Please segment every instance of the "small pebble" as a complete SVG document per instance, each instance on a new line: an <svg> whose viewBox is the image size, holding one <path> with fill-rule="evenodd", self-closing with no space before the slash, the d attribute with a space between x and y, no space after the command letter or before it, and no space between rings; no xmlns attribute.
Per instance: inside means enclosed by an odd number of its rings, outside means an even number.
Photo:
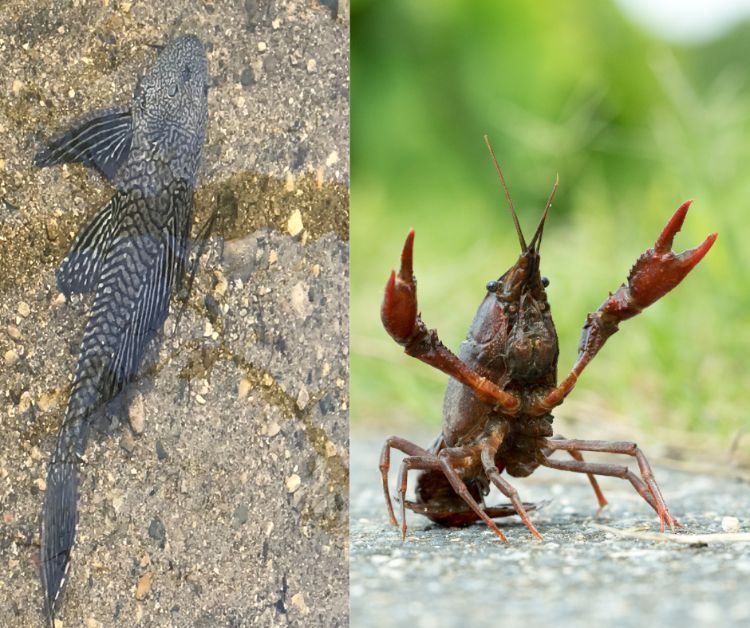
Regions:
<svg viewBox="0 0 750 628"><path fill-rule="evenodd" d="M132 402L128 410L128 418L131 429L133 433L139 435L143 433L145 426L145 405L142 395L138 394Z"/></svg>
<svg viewBox="0 0 750 628"><path fill-rule="evenodd" d="M309 394L306 388L303 386L300 390L296 402L298 407L301 411L306 407L309 401Z"/></svg>
<svg viewBox="0 0 750 628"><path fill-rule="evenodd" d="M301 212L298 210L294 210L289 219L288 218L287 229L290 235L294 237L298 236L302 232L304 228L302 220Z"/></svg>
<svg viewBox="0 0 750 628"><path fill-rule="evenodd" d="M155 516L150 523L148 531L149 536L155 541L161 549L164 549L166 542L166 531L164 525L159 517Z"/></svg>
<svg viewBox="0 0 750 628"><path fill-rule="evenodd" d="M30 307L27 303L22 301L18 303L17 311L20 316L25 318L29 316L30 312Z"/></svg>
<svg viewBox="0 0 750 628"><path fill-rule="evenodd" d="M21 337L21 333L19 328L14 325L10 324L7 329L7 332L10 338L14 340L19 340Z"/></svg>
<svg viewBox="0 0 750 628"><path fill-rule="evenodd" d="M317 64L315 59L309 59L307 63L307 69L308 73L315 73L317 69Z"/></svg>
<svg viewBox="0 0 750 628"><path fill-rule="evenodd" d="M8 366L12 366L16 364L19 360L19 356L18 352L14 349L10 349L4 353L4 361Z"/></svg>
<svg viewBox="0 0 750 628"><path fill-rule="evenodd" d="M161 441L157 439L155 446L156 454L159 461L162 461L168 458L168 455Z"/></svg>
<svg viewBox="0 0 750 628"><path fill-rule="evenodd" d="M46 392L41 394L37 402L37 405L42 412L46 412L55 405L57 398L56 390L51 392Z"/></svg>
<svg viewBox="0 0 750 628"><path fill-rule="evenodd" d="M17 79L15 79L12 84L12 91L14 95L18 96L23 88L24 86L23 82Z"/></svg>
<svg viewBox="0 0 750 628"><path fill-rule="evenodd" d="M292 307L299 318L305 318L312 312L313 306L308 297L309 289L303 282L298 282L292 289L290 295L290 299Z"/></svg>
<svg viewBox="0 0 750 628"><path fill-rule="evenodd" d="M58 239L60 232L59 226L57 220L54 218L50 218L47 222L45 226L46 233L49 240L54 242Z"/></svg>
<svg viewBox="0 0 750 628"><path fill-rule="evenodd" d="M240 75L240 82L243 87L248 87L252 86L255 82L255 78L253 72L250 68L244 68Z"/></svg>
<svg viewBox="0 0 750 628"><path fill-rule="evenodd" d="M257 48L259 52L263 52L267 50L267 44L264 42L258 42L257 47Z"/></svg>
<svg viewBox="0 0 750 628"><path fill-rule="evenodd" d="M252 387L250 380L246 378L242 378L239 383L238 388L238 398L243 399L247 397Z"/></svg>
<svg viewBox="0 0 750 628"><path fill-rule="evenodd" d="M33 399L31 395L27 390L21 394L20 400L18 404L18 408L21 413L26 412L31 407L33 403Z"/></svg>
<svg viewBox="0 0 750 628"><path fill-rule="evenodd" d="M299 487L301 483L301 479L298 474L293 474L286 480L286 487L289 493L294 493Z"/></svg>
<svg viewBox="0 0 750 628"><path fill-rule="evenodd" d="M143 600L148 594L151 588L153 576L153 572L149 571L144 574L139 580L136 587L135 598L138 600Z"/></svg>
<svg viewBox="0 0 750 628"><path fill-rule="evenodd" d="M726 516L722 518L721 526L723 530L728 533L736 533L740 531L740 526L738 518L730 516Z"/></svg>
<svg viewBox="0 0 750 628"><path fill-rule="evenodd" d="M301 613L305 614L308 612L308 608L306 605L304 598L304 594L300 592L296 594L291 597L291 604L301 612Z"/></svg>
<svg viewBox="0 0 750 628"><path fill-rule="evenodd" d="M268 426L267 431L267 435L270 437L276 436L280 431L281 429L280 425L275 421L272 421Z"/></svg>

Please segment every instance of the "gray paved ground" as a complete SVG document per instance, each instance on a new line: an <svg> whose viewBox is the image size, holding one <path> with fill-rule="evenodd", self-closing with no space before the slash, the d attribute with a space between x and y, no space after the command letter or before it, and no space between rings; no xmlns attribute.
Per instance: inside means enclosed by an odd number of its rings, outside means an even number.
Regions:
<svg viewBox="0 0 750 628"><path fill-rule="evenodd" d="M66 0L9 0L0 4L0 219L0 627L41 625L41 588L38 577L39 518L46 465L66 405L89 303L85 297L63 303L56 292L54 272L77 230L113 192L103 179L79 166L36 170L30 162L40 142L88 111L130 100L137 77L157 53L150 47L184 31L198 34L209 50L209 133L196 199L197 225L218 205L221 219L200 265L191 301L176 332L174 312L166 322L165 336L133 390L133 426L102 425L112 433L91 438L81 491L79 535L60 615L64 626L337 626L347 622L348 311L348 10L345 2L177 0L168 3Z"/></svg>
<svg viewBox="0 0 750 628"><path fill-rule="evenodd" d="M415 514L407 515L410 525L406 544L388 523L377 468L380 447L385 436L354 432L351 441L351 627L360 628L380 626L439 627L466 626L624 626L750 626L750 543L700 546L667 545L618 537L593 527L596 501L585 477L542 469L528 479L514 481L525 501L553 500L532 516L545 541L535 542L517 518L500 520L510 544L504 545L483 526L446 530ZM743 532L750 532L750 484L659 469L655 472L672 511L685 525L686 533L722 532L722 518L728 516L738 517ZM619 528L643 527L658 532L658 521L627 482L606 478L601 483L611 505L597 522ZM423 436L415 441L427 445L431 438ZM496 495L488 504L506 501Z"/></svg>

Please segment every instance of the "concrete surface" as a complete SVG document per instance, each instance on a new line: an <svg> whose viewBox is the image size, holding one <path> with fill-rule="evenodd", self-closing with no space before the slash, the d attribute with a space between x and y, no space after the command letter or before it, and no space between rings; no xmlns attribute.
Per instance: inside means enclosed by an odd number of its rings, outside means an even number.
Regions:
<svg viewBox="0 0 750 628"><path fill-rule="evenodd" d="M535 541L517 517L498 520L510 543L505 545L482 524L456 530L438 527L425 518L407 513L409 527L406 543L401 542L399 532L388 523L378 468L379 449L387 434L353 432L351 450L351 627L358 628L381 626L431 628L476 626L539 627L750 626L750 542L697 546L665 544L623 538L594 527L598 523L622 529L635 528L658 532L658 519L627 482L605 477L600 482L610 505L596 521L597 502L584 475L541 469L526 480L511 479L525 501L552 500L543 509L530 515L545 541ZM723 517L736 517L743 532L750 532L750 485L740 481L659 469L654 470L671 511L685 526L684 534L722 532ZM486 502L492 504L508 501L493 492ZM427 446L431 437L422 434L413 441ZM392 466L391 480L393 488L399 457Z"/></svg>
<svg viewBox="0 0 750 628"><path fill-rule="evenodd" d="M154 3L107 0L10 0L0 5L0 138L0 614L0 626L41 626L41 587L38 576L39 518L47 459L65 408L90 299L60 300L53 275L78 229L113 192L103 179L79 166L35 170L30 162L40 142L90 110L130 101L138 74L155 58L151 47L178 33L197 33L210 51L209 133L197 196L195 229L217 205L220 218L201 262L189 304L176 331L174 312L166 322L165 335L132 391L130 425L107 424L90 441L81 492L79 534L60 614L63 626L341 626L347 623L348 401L348 11L346 3L252 0Z"/></svg>

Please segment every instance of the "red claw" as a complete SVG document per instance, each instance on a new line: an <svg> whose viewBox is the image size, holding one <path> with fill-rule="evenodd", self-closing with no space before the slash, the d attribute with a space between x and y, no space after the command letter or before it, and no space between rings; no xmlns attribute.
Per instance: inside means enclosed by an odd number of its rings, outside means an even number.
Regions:
<svg viewBox="0 0 750 628"><path fill-rule="evenodd" d="M399 344L406 344L414 333L417 317L416 280L413 275L413 252L414 232L412 228L406 238L401 257L401 264L398 276L393 270L387 282L381 310L381 319L386 330Z"/></svg>
<svg viewBox="0 0 750 628"><path fill-rule="evenodd" d="M657 239L653 248L648 250L639 258L631 271L628 282L632 304L640 310L650 305L678 285L691 270L702 260L717 238L717 233L710 234L701 245L676 255L671 249L675 235L680 231L689 207L693 201L687 201L678 208Z"/></svg>

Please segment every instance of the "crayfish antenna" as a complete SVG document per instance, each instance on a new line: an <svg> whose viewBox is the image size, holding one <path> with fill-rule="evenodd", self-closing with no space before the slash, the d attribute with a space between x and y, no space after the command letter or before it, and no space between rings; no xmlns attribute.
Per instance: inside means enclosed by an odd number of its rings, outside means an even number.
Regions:
<svg viewBox="0 0 750 628"><path fill-rule="evenodd" d="M559 184L559 174L556 174L556 176L551 193L549 197L535 233L528 247L533 251L536 244L536 252L538 255L541 244L542 235L548 212L551 207L553 200Z"/></svg>
<svg viewBox="0 0 750 628"><path fill-rule="evenodd" d="M505 180L491 144L488 135L484 134L484 140L488 148L501 183L510 209L521 248L524 253L527 249L527 247L514 206Z"/></svg>

